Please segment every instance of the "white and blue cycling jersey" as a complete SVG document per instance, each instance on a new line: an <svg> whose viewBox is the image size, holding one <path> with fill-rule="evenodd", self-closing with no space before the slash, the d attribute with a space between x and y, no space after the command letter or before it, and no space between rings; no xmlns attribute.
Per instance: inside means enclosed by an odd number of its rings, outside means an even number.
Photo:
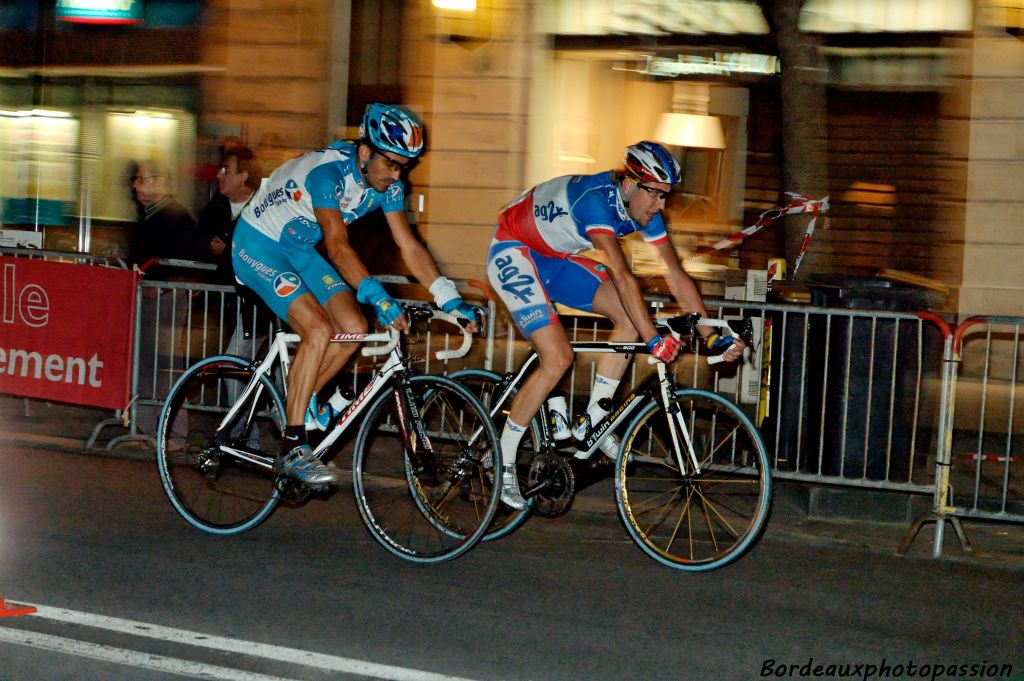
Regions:
<svg viewBox="0 0 1024 681"><path fill-rule="evenodd" d="M358 165L357 145L349 142L337 142L326 148L309 152L282 165L266 178L242 212L233 235L232 256L236 277L255 291L284 320L288 305L304 292L311 291L322 305L338 290L351 290L336 271L313 247L324 237L314 212L317 208L339 209L345 222L349 223L378 208L386 213L404 209L404 188L400 181L393 182L385 192L379 192L367 184Z"/></svg>
<svg viewBox="0 0 1024 681"><path fill-rule="evenodd" d="M404 206L404 190L401 182L394 182L384 193L378 192L365 182L358 166L357 145L346 142L339 142L324 149L311 151L282 165L266 179L241 214L242 219L261 233L285 246L305 250L312 247L323 238L313 211L317 208L332 208L340 210L347 224L380 207L386 212L402 210Z"/></svg>
<svg viewBox="0 0 1024 681"><path fill-rule="evenodd" d="M552 302L590 311L597 288L609 277L603 265L578 253L594 248L592 234L604 233L620 238L638 231L647 243L658 244L668 240L665 224L659 213L644 228L631 218L610 172L593 175L563 176L540 184L522 194L503 209L489 249L487 271L492 286L505 303L524 335L555 322L557 318Z"/></svg>

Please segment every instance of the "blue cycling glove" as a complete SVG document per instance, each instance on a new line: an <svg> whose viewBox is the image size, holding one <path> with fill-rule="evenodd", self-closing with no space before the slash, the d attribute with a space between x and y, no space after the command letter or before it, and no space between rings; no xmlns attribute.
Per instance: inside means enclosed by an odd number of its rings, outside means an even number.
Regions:
<svg viewBox="0 0 1024 681"><path fill-rule="evenodd" d="M716 333L713 333L705 339L706 347L714 354L719 354L724 352L733 345L733 341L732 337L720 335Z"/></svg>
<svg viewBox="0 0 1024 681"><path fill-rule="evenodd" d="M444 312L453 314L457 316L463 317L472 322L473 321L481 322L483 317L482 310L478 307L470 304L460 297L451 300L445 303L441 308Z"/></svg>
<svg viewBox="0 0 1024 681"><path fill-rule="evenodd" d="M481 309L467 303L460 295L454 282L446 277L440 276L429 287L430 293L434 296L436 305L443 311L473 321L481 322L484 316Z"/></svg>
<svg viewBox="0 0 1024 681"><path fill-rule="evenodd" d="M401 306L392 298L388 295L379 280L368 276L360 282L356 295L357 300L361 303L372 305L375 309L379 323L386 327L395 322L403 313Z"/></svg>

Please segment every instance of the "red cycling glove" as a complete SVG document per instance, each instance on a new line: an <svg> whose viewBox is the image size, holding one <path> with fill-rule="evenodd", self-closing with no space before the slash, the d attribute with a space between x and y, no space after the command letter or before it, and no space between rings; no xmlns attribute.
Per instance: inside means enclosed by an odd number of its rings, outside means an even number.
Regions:
<svg viewBox="0 0 1024 681"><path fill-rule="evenodd" d="M654 358L666 364L672 362L676 357L681 346L681 342L672 336L656 336L646 342Z"/></svg>

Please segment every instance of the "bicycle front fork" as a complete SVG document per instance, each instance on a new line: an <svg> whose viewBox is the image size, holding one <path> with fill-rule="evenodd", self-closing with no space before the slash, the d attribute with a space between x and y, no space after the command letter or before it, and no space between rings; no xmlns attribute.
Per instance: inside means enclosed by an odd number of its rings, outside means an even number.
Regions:
<svg viewBox="0 0 1024 681"><path fill-rule="evenodd" d="M656 369L658 374L661 397L665 409L674 452L681 475L686 475L688 471L693 475L699 475L701 471L692 440L679 404L672 400L672 382L668 379L667 368L663 362L657 362Z"/></svg>

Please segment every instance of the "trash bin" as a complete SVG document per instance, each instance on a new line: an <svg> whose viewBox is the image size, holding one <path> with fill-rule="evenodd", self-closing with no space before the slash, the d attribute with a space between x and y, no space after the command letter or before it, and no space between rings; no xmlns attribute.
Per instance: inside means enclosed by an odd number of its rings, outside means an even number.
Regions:
<svg viewBox="0 0 1024 681"><path fill-rule="evenodd" d="M919 351L926 372L938 366L942 344L938 331L926 333L923 348L917 346L917 322L870 315L830 315L824 312L788 312L784 315L772 312L772 409L779 407L764 431L767 440L775 436L780 468L848 478L906 481L913 430L911 418L915 405ZM819 307L909 312L929 309L942 304L942 294L927 289L899 285L883 280L842 276L817 276L808 281L812 305ZM927 412L931 407L922 400L917 409Z"/></svg>

